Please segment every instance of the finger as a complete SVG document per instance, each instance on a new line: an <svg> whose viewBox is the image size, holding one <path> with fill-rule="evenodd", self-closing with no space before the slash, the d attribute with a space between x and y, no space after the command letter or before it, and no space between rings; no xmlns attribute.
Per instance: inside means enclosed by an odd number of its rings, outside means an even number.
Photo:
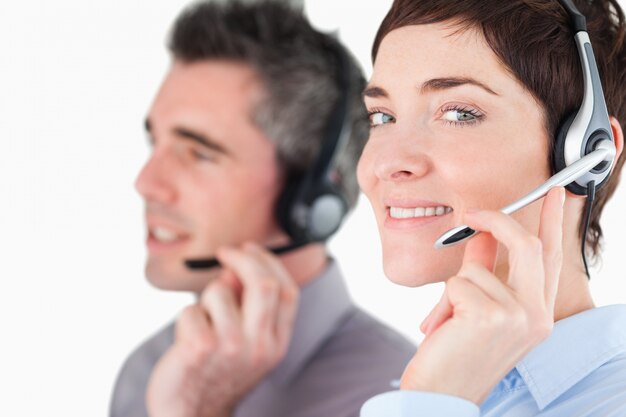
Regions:
<svg viewBox="0 0 626 417"><path fill-rule="evenodd" d="M193 304L185 308L179 315L176 321L175 332L175 339L199 348L212 348L215 344L215 338L211 324L203 308L198 304Z"/></svg>
<svg viewBox="0 0 626 417"><path fill-rule="evenodd" d="M243 285L243 289L241 305L242 323L243 332L249 339L264 345L271 343L274 337L278 306L280 287L280 282L273 273L256 254L246 250L229 248L217 250L217 256L220 262L235 273Z"/></svg>
<svg viewBox="0 0 626 417"><path fill-rule="evenodd" d="M440 300L427 317L421 324L420 328L425 335L427 337L452 316L453 310L452 306L448 299L445 289Z"/></svg>
<svg viewBox="0 0 626 417"><path fill-rule="evenodd" d="M241 302L241 297L243 289L243 286L241 282L233 271L229 269L222 269L222 273L220 275L219 279L228 286L234 291L238 306Z"/></svg>
<svg viewBox="0 0 626 417"><path fill-rule="evenodd" d="M468 280L478 287L491 298L497 302L506 305L513 303L516 301L511 289L483 265L476 262L464 262L457 275Z"/></svg>
<svg viewBox="0 0 626 417"><path fill-rule="evenodd" d="M481 265L489 271L494 271L497 254L498 241L489 233L482 233L467 242L464 253L463 264L468 263L476 263Z"/></svg>
<svg viewBox="0 0 626 417"><path fill-rule="evenodd" d="M511 217L498 211L480 211L466 214L464 220L468 225L476 230L491 233L495 239L508 249L509 273L507 284L512 288L519 297L530 302L534 302L539 298L543 300L545 276L544 277L542 244L540 239L530 233Z"/></svg>
<svg viewBox="0 0 626 417"><path fill-rule="evenodd" d="M502 309L503 306L490 297L479 287L469 280L463 277L456 276L446 280L446 292L448 300L453 310L453 315L464 315L468 314L474 316L473 320L478 320L483 321L486 319L492 319L496 316L492 313L498 309Z"/></svg>
<svg viewBox="0 0 626 417"><path fill-rule="evenodd" d="M565 197L565 188L559 187L550 191L544 200L541 213L541 221L539 231L539 237L542 242L543 248L543 261L545 273L545 301L549 311L553 311L561 268L562 267L563 253L562 243L563 235L563 208Z"/></svg>
<svg viewBox="0 0 626 417"><path fill-rule="evenodd" d="M299 295L299 288L280 261L278 257L259 245L252 243L247 243L244 248L257 256L264 262L266 267L273 272L273 276L281 282L278 305L277 316L275 326L275 331L276 337L281 346L286 346L290 341L297 310Z"/></svg>
<svg viewBox="0 0 626 417"><path fill-rule="evenodd" d="M219 278L210 283L201 294L200 301L210 318L219 344L229 347L235 347L241 343L241 315L237 305L236 296L233 289Z"/></svg>

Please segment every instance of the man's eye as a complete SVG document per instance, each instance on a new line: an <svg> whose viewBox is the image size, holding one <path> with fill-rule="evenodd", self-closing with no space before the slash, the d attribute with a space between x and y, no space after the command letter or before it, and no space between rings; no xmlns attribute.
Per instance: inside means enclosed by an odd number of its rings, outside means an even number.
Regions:
<svg viewBox="0 0 626 417"><path fill-rule="evenodd" d="M196 160L203 161L212 161L215 159L211 156L206 152L201 152L194 149L193 150L192 148L190 152L192 157Z"/></svg>
<svg viewBox="0 0 626 417"><path fill-rule="evenodd" d="M368 113L369 120L370 122L370 126L373 127L389 123L395 122L395 118L389 114L379 111L374 110Z"/></svg>

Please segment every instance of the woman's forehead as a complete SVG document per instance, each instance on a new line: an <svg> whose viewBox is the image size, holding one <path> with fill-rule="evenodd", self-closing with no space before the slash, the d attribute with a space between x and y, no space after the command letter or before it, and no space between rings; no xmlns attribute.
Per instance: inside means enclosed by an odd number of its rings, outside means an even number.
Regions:
<svg viewBox="0 0 626 417"><path fill-rule="evenodd" d="M408 82L417 87L431 79L450 78L464 78L476 80L488 86L494 91L526 90L498 58L488 44L480 31L472 28L461 29L458 25L444 22L434 24L405 26L389 32L382 41L374 65L374 69L370 85L379 86L389 90L394 85L404 85Z"/></svg>

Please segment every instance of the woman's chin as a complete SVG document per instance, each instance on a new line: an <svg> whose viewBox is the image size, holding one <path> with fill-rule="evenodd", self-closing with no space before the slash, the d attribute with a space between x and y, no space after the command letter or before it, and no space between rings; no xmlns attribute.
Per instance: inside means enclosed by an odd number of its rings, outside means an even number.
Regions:
<svg viewBox="0 0 626 417"><path fill-rule="evenodd" d="M418 287L429 283L438 282L437 277L423 268L419 268L414 265L407 266L391 262L390 263L384 262L384 272L389 280L396 284L408 287Z"/></svg>
<svg viewBox="0 0 626 417"><path fill-rule="evenodd" d="M461 262L455 262L455 258L442 260L441 264L433 260L419 259L415 257L383 256L383 266L384 272L388 279L396 284L408 287L417 287L432 283L445 281L456 273L460 267Z"/></svg>

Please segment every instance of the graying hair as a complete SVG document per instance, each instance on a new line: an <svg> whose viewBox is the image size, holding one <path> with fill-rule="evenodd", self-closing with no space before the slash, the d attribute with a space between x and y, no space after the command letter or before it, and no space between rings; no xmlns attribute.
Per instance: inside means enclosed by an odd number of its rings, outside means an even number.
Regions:
<svg viewBox="0 0 626 417"><path fill-rule="evenodd" d="M170 49L175 58L188 62L210 59L223 59L243 62L255 69L266 90L266 97L252 109L252 121L276 144L279 162L286 180L300 176L313 164L324 140L331 112L336 110L336 103L340 97L338 80L339 64L336 50L338 42L328 35L315 31L301 13L278 1L274 0L245 5L237 1L226 4L218 4L208 1L199 2L186 9L177 19L171 35ZM369 125L361 94L365 83L363 76L354 59L350 56L350 80L354 87L349 98L352 135L346 147L335 159L339 187L347 198L350 208L355 205L359 192L356 177L356 166L369 133Z"/></svg>

